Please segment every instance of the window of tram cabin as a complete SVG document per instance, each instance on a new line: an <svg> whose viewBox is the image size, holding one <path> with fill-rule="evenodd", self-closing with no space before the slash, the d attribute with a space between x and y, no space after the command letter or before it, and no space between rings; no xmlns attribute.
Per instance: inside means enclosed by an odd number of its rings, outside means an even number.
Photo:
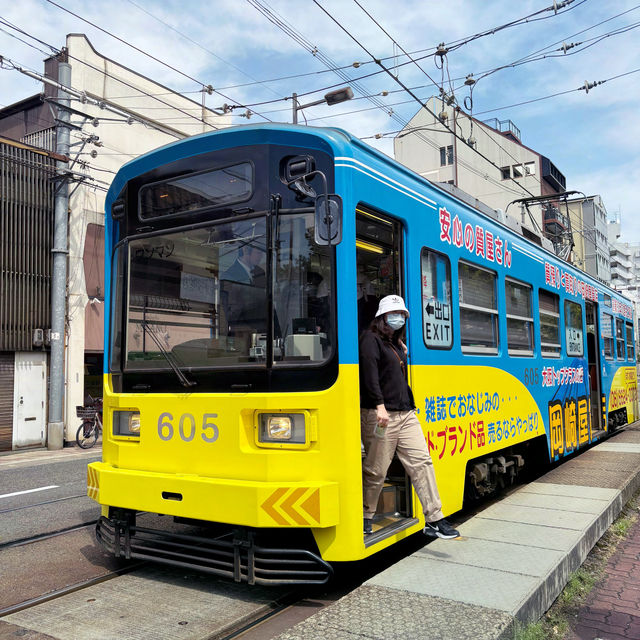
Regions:
<svg viewBox="0 0 640 640"><path fill-rule="evenodd" d="M423 248L421 252L421 278L423 337L426 347L434 349L451 349L453 338L453 324L451 298L451 276L449 259L443 254Z"/></svg>
<svg viewBox="0 0 640 640"><path fill-rule="evenodd" d="M538 298L539 308L540 330L540 342L541 352L544 357L560 357L561 353L560 330L559 295L540 289Z"/></svg>
<svg viewBox="0 0 640 640"><path fill-rule="evenodd" d="M505 285L507 328L507 338L508 354L518 356L533 356L534 347L533 328L532 295L532 286L506 278Z"/></svg>
<svg viewBox="0 0 640 640"><path fill-rule="evenodd" d="M613 317L609 314L603 312L601 319L601 331L604 343L604 354L606 360L614 360L614 348Z"/></svg>
<svg viewBox="0 0 640 640"><path fill-rule="evenodd" d="M458 279L459 293L461 346L464 353L477 354L498 354L499 336L496 282L497 278L495 273L484 268L465 262L460 261L458 267Z"/></svg>
<svg viewBox="0 0 640 640"><path fill-rule="evenodd" d="M616 340L617 360L625 360L624 322L621 318L616 318Z"/></svg>
<svg viewBox="0 0 640 640"><path fill-rule="evenodd" d="M627 352L627 360L632 361L634 360L634 349L633 328L633 324L626 322L626 330Z"/></svg>
<svg viewBox="0 0 640 640"><path fill-rule="evenodd" d="M368 327L375 316L379 301L388 294L403 294L400 264L402 264L402 227L400 223L384 214L369 209L360 203L356 208L356 244L357 280L358 334Z"/></svg>
<svg viewBox="0 0 640 640"><path fill-rule="evenodd" d="M583 356L584 352L583 326L582 313L582 307L578 303L570 301L565 301L564 305L565 319L566 345L567 355L572 356Z"/></svg>

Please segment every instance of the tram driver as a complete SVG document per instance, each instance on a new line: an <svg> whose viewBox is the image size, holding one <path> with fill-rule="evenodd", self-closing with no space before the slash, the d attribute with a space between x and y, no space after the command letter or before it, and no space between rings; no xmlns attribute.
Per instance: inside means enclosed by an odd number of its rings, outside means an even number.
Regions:
<svg viewBox="0 0 640 640"><path fill-rule="evenodd" d="M459 533L444 519L432 461L415 410L413 395L407 381L407 349L402 339L409 314L402 297L389 294L380 301L377 312L368 329L362 333L359 346L360 362L361 433L366 453L363 465L364 534L372 534L372 521L387 472L395 452L409 476L422 505L425 517L424 534L449 540L458 537Z"/></svg>

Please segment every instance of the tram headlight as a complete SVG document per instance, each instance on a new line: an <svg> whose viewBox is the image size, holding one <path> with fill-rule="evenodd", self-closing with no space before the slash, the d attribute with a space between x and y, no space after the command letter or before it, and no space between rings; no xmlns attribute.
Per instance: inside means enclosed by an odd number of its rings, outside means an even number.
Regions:
<svg viewBox="0 0 640 640"><path fill-rule="evenodd" d="M140 437L140 411L113 411L113 429L114 435L121 436Z"/></svg>
<svg viewBox="0 0 640 640"><path fill-rule="evenodd" d="M264 443L283 443L304 444L306 440L305 416L301 413L276 414L270 413L268 414L260 414L259 418L258 437L258 441Z"/></svg>

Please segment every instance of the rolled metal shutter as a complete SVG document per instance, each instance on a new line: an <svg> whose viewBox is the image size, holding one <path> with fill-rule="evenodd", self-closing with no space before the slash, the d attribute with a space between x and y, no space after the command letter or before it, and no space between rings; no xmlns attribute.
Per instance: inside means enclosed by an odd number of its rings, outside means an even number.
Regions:
<svg viewBox="0 0 640 640"><path fill-rule="evenodd" d="M12 446L13 424L13 416L14 370L14 352L0 352L0 451L11 450Z"/></svg>

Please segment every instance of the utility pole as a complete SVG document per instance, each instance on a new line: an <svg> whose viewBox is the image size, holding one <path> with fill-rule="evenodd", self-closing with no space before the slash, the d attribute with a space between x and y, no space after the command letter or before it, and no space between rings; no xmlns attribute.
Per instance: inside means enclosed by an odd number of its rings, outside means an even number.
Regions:
<svg viewBox="0 0 640 640"><path fill-rule="evenodd" d="M68 176L68 163L58 160L54 206L54 232L52 254L53 264L51 294L51 349L49 389L49 418L47 436L47 449L63 449L64 441L64 430L63 411L65 388L65 373L64 360L66 328L66 299L67 277L69 193ZM61 106L58 110L56 133L57 140L56 153L68 158L70 147L70 95L62 88L71 86L71 66L66 62L60 61L58 69L58 101Z"/></svg>

